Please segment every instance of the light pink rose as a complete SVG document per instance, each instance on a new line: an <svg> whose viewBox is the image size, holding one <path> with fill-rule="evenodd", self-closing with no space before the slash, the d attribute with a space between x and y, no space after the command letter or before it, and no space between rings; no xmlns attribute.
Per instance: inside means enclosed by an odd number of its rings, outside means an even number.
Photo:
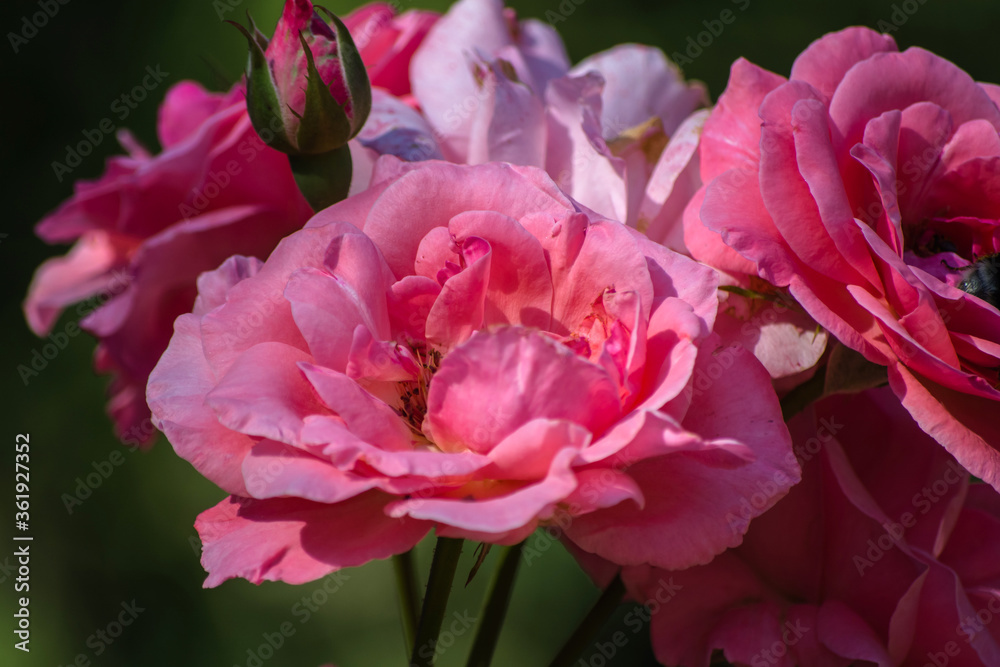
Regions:
<svg viewBox="0 0 1000 667"><path fill-rule="evenodd" d="M68 255L46 261L37 270L24 306L28 323L36 334L46 336L65 307L83 301L76 311L82 327L100 340L94 360L98 371L113 373L109 407L119 436L128 442L144 442L155 432L149 424L144 389L149 374L170 339L172 320L190 309L196 295L195 278L234 253L266 257L280 238L303 225L312 212L296 187L285 156L265 146L251 128L241 86L225 94L208 93L196 83L183 82L170 89L159 112L158 137L164 151L153 157L127 134L122 136L129 155L110 158L105 174L99 180L77 182L74 196L37 225L38 236L51 243L77 242Z"/></svg>
<svg viewBox="0 0 1000 667"><path fill-rule="evenodd" d="M411 58L430 29L440 16L437 12L422 10L409 10L397 16L392 4L380 2L365 4L342 19L349 30L366 66L372 86L384 88L397 97L407 97L410 93L409 67Z"/></svg>
<svg viewBox="0 0 1000 667"><path fill-rule="evenodd" d="M432 528L440 535L509 544L522 540L539 525L558 521L578 547L614 561L680 567L704 562L740 540L749 520L777 501L799 476L768 375L750 354L722 346L711 331L718 305L714 272L649 240L626 226L603 219L567 198L541 170L496 163L470 167L434 161L408 164L382 157L368 190L324 211L279 245L265 263L237 257L199 279L200 294L193 313L178 318L170 346L150 378L147 395L156 422L183 458L233 496L199 516L209 587L231 577L298 582L408 550ZM741 502L766 487L768 497L734 522L725 517L742 511Z"/></svg>
<svg viewBox="0 0 1000 667"><path fill-rule="evenodd" d="M1000 113L996 86L977 83L952 63L916 47L899 54L891 37L863 28L852 28L820 38L797 58L789 80L740 59L733 66L729 84L703 130L700 160L704 188L689 204L685 218L686 244L695 257L734 275L757 275L788 289L801 306L835 337L876 364L887 366L891 387L920 425L973 473L1000 489L1000 431L995 417L1000 401L1000 313L996 305L959 288L976 258L1000 251L995 167L1000 161Z"/></svg>
<svg viewBox="0 0 1000 667"><path fill-rule="evenodd" d="M822 400L790 421L795 450L802 464L803 478L774 508L754 520L741 546L723 553L707 565L674 572L644 566L624 569L623 577L632 598L650 605L652 642L657 656L663 664L708 667L713 651L722 651L726 660L737 666L852 665L860 661L882 667L938 664L984 667L1000 663L1000 496L988 484L969 484L969 474L911 420L887 388Z"/></svg>
<svg viewBox="0 0 1000 667"><path fill-rule="evenodd" d="M495 160L544 168L562 189L591 210L642 229L671 227L695 189L689 176L697 171L683 169L696 149L701 116L682 126L686 118L708 100L702 84L685 82L679 70L656 48L625 44L586 59L571 70L562 41L552 27L535 20L520 21L500 0L460 0L436 23L413 58L411 73L414 95L433 130L444 158L469 165ZM663 150L671 138L677 139L672 149Z"/></svg>

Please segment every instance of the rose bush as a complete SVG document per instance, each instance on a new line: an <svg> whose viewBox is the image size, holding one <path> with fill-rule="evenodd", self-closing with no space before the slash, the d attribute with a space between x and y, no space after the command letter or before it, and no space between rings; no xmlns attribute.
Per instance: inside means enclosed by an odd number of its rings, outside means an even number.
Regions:
<svg viewBox="0 0 1000 667"><path fill-rule="evenodd" d="M372 188L318 214L305 228L282 241L265 263L238 257L200 278L196 310L177 319L171 344L149 379L148 398L155 420L181 456L233 496L198 517L209 587L231 577L304 582L338 569L409 550L433 527L438 534L512 545L557 515L576 546L617 562L682 567L704 562L740 540L749 520L776 502L799 477L768 374L751 355L722 346L712 329L717 307L715 273L618 223L604 219L567 198L541 170L496 163L470 167L433 161L408 164L386 157L377 164Z"/></svg>
<svg viewBox="0 0 1000 667"><path fill-rule="evenodd" d="M1000 561L993 557L1000 549L1000 496L986 484L969 484L969 474L913 422L887 388L825 399L790 421L794 447L802 464L803 480L771 510L754 520L741 546L723 553L709 564L674 573L650 567L626 568L622 574L632 597L638 601L653 600L665 581L676 593L652 615L651 632L656 655L664 664L706 667L717 649L734 665L851 665L861 661L879 666L941 664L983 667L1000 662Z"/></svg>
<svg viewBox="0 0 1000 667"><path fill-rule="evenodd" d="M733 66L729 84L704 128L699 154L703 187L685 210L685 243L695 257L732 275L759 276L787 290L811 316L844 344L887 369L890 385L917 422L973 473L1000 489L1000 431L994 417L1000 397L1000 312L993 303L960 288L979 258L999 251L996 165L1000 159L998 88L976 82L949 61L916 47L899 53L892 38L864 28L852 28L818 39L796 59L789 80L740 59Z"/></svg>

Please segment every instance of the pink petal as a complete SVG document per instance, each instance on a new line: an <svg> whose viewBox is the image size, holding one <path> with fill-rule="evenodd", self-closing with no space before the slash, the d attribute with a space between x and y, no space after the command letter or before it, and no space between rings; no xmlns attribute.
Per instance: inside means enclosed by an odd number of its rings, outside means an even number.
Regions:
<svg viewBox="0 0 1000 667"><path fill-rule="evenodd" d="M390 154L407 161L417 161L442 158L432 127L421 114L397 98L378 88L372 88L372 107L368 118L358 136L362 144L381 155Z"/></svg>
<svg viewBox="0 0 1000 667"><path fill-rule="evenodd" d="M469 210L494 210L520 221L527 213L565 215L566 209L575 210L574 206L545 173L538 169L517 167L504 163L489 163L472 168L438 162L423 165L386 162L392 158L383 157L380 163L404 170L397 179L388 184L372 203L368 203L367 216L363 218L363 231L380 249L393 275L400 277L412 274L420 242L435 227L445 226L452 217ZM407 225L400 227L399 221L399 210L407 210ZM333 215L335 206L323 213L326 220L337 220Z"/></svg>
<svg viewBox="0 0 1000 667"><path fill-rule="evenodd" d="M488 454L493 465L482 474L497 479L512 479L530 481L545 478L555 457L564 449L571 444L580 448L586 447L590 441L591 435L586 429L572 422L538 418L529 421L501 440Z"/></svg>
<svg viewBox="0 0 1000 667"><path fill-rule="evenodd" d="M923 381L900 364L889 365L890 386L923 430L945 447L961 464L973 474L992 485L994 489L1000 489L1000 455L994 443L998 442L995 421L989 417L995 408L996 401L963 393Z"/></svg>
<svg viewBox="0 0 1000 667"><path fill-rule="evenodd" d="M726 342L738 343L753 353L774 379L792 376L816 365L827 348L828 335L812 319L803 313L784 306L780 303L771 303L759 307L757 301L730 294L721 309L720 316L714 330Z"/></svg>
<svg viewBox="0 0 1000 667"><path fill-rule="evenodd" d="M157 132L160 144L165 149L174 146L190 136L213 115L227 106L243 102L243 91L236 87L227 94L212 93L203 88L199 83L192 81L182 81L169 89L158 111Z"/></svg>
<svg viewBox="0 0 1000 667"><path fill-rule="evenodd" d="M67 306L82 300L112 285L116 278L108 273L114 268L123 265L126 248L115 243L114 238L104 232L92 232L84 235L67 256L47 260L37 269L28 290L28 295L24 303L24 311L30 328L39 336L48 335L63 309ZM117 282L122 283L127 274L122 273Z"/></svg>
<svg viewBox="0 0 1000 667"><path fill-rule="evenodd" d="M616 293L633 292L639 297L641 318L648 318L653 306L654 290L650 268L644 255L653 253L648 241L634 231L618 223L599 220L588 225L585 216L571 217L550 222L550 233L544 235L536 233L547 252L555 292L552 306L553 328L557 333L572 333L592 313L596 297L612 284Z"/></svg>
<svg viewBox="0 0 1000 667"><path fill-rule="evenodd" d="M468 237L478 237L488 242L492 253L485 303L485 320L490 324L507 323L547 329L551 326L551 320L547 313L552 303L553 289L545 254L537 238L522 227L517 221L498 213L482 211L471 211L454 216L448 224L455 243L462 245Z"/></svg>
<svg viewBox="0 0 1000 667"><path fill-rule="evenodd" d="M731 273L750 267L750 275L758 273L776 285L786 285L797 268L795 259L776 226L762 198L758 172L734 169L722 174L707 185L698 218L692 217L685 221L686 228L685 241L697 259L708 262L718 258L725 264L711 264ZM699 229L699 221L707 229L720 235L725 244L751 262L749 266L737 261L730 260L731 252L720 251L714 239L707 239L703 230ZM709 252L700 252L703 247ZM689 237L689 230L695 234Z"/></svg>
<svg viewBox="0 0 1000 667"><path fill-rule="evenodd" d="M253 498L261 499L291 497L323 503L337 503L354 497L376 487L379 481L375 478L343 472L326 461L302 450L269 440L264 440L257 443L243 460L242 471L247 490Z"/></svg>
<svg viewBox="0 0 1000 667"><path fill-rule="evenodd" d="M601 117L600 76L591 73L580 77L564 77L551 82L545 92L548 117L548 139L545 168L548 173L555 175L560 187L585 206L611 219L624 221L627 217L627 205L624 160L612 155L601 135L599 118Z"/></svg>
<svg viewBox="0 0 1000 667"><path fill-rule="evenodd" d="M951 113L956 124L979 118L986 119L1000 130L1000 111L979 85L953 63L915 46L902 53L877 53L857 64L847 72L830 100L829 111L831 120L846 146L851 146L860 141L866 122L888 110L903 109L918 102L933 102Z"/></svg>
<svg viewBox="0 0 1000 667"><path fill-rule="evenodd" d="M625 568L622 574L631 598L648 605L650 611L657 610L651 617L651 638L656 658L665 664L707 665L711 648L711 629L720 617L720 610L736 606L746 600L754 600L767 595L766 588L749 566L733 552L722 553L708 565L677 572L669 572L648 566Z"/></svg>
<svg viewBox="0 0 1000 667"><path fill-rule="evenodd" d="M686 252L682 218L685 207L701 186L698 150L702 128L709 115L709 110L702 110L694 113L684 121L673 135L657 162L646 186L641 203L636 214L635 227L653 240L679 252Z"/></svg>
<svg viewBox="0 0 1000 667"><path fill-rule="evenodd" d="M683 246L692 257L721 271L735 275L756 275L756 264L743 256L727 244L720 233L709 228L700 216L707 193L707 188L703 187L693 195L682 213L683 233ZM763 205L759 200L759 190L754 205L763 211Z"/></svg>
<svg viewBox="0 0 1000 667"><path fill-rule="evenodd" d="M500 329L492 333L478 332L444 358L430 385L424 429L436 445L446 451L470 450L487 452L524 424L536 418L572 421L599 435L619 417L620 409L617 388L602 368L581 359L564 346L538 333L511 327Z"/></svg>
<svg viewBox="0 0 1000 667"><path fill-rule="evenodd" d="M230 290L225 304L204 317L202 321L202 332L206 356L216 373L222 376L237 356L254 345L264 342L281 342L304 351L309 349L292 316L292 308L283 295L292 273L303 267L323 267L327 248L333 238L346 232L357 232L352 225L333 223L322 227L309 228L288 237L280 243L257 275L236 285Z"/></svg>
<svg viewBox="0 0 1000 667"><path fill-rule="evenodd" d="M599 73L605 81L602 97L603 103L602 118L603 138L611 140L626 130L641 124L654 117L661 118L664 133L671 135L691 112L707 103L707 94L703 84L698 82L686 83L679 68L668 60L660 49L634 44L624 44L585 58L570 71L570 76L579 76L591 71Z"/></svg>
<svg viewBox="0 0 1000 667"><path fill-rule="evenodd" d="M586 550L622 564L650 563L673 570L708 562L716 554L739 543L750 519L775 503L799 478L798 466L790 462L790 439L780 418L776 397L769 393L769 377L760 365L746 353L734 356L723 383L715 382L709 393L702 393L692 404L682 426L707 440L737 437L754 452L757 460L732 467L720 467L718 463L732 461L731 457L715 461L698 453L681 453L643 460L625 470L639 485L647 500L641 513L627 503L577 518L566 535ZM706 369L712 361L709 347L703 347L698 366ZM764 499L751 506L747 499L756 494ZM758 392L748 389L756 385L765 389Z"/></svg>
<svg viewBox="0 0 1000 667"><path fill-rule="evenodd" d="M509 493L485 498L416 498L394 502L387 506L387 515L394 517L409 517L434 521L465 531L473 531L479 533L504 533L535 524L538 520L550 517L558 504L576 488L577 482L570 468L576 450L582 443L570 443L554 457L546 476L536 483L523 486Z"/></svg>
<svg viewBox="0 0 1000 667"><path fill-rule="evenodd" d="M763 122L761 133L760 187L763 201L782 240L801 262L836 281L851 284L863 283L864 278L852 269L852 259L830 251L836 245L831 237L831 231L841 230L847 225L847 238L841 238L845 248L865 252L864 244L858 244L858 234L845 192L836 190L842 187L834 153L830 141L825 108L815 101L818 93L805 84L793 80L777 88L766 97L760 109ZM824 193L823 187L832 190L829 195L820 195L825 211L820 209L812 192ZM868 280L878 281L869 259L867 268Z"/></svg>
<svg viewBox="0 0 1000 667"><path fill-rule="evenodd" d="M830 33L810 44L796 59L792 67L790 79L806 81L828 99L833 95L844 76L854 65L867 59L875 53L898 51L896 44L892 37L864 27L851 27L840 31Z"/></svg>
<svg viewBox="0 0 1000 667"><path fill-rule="evenodd" d="M493 254L485 240L470 236L462 245L463 249L481 255L460 272L446 280L427 317L426 339L444 349L449 349L464 342L485 324L484 320L488 280L490 276Z"/></svg>
<svg viewBox="0 0 1000 667"><path fill-rule="evenodd" d="M879 667L890 667L894 664L883 642L872 628L852 610L846 605L837 600L825 600L819 608L817 619L818 623L818 638L822 645L838 656L875 663Z"/></svg>
<svg viewBox="0 0 1000 667"><path fill-rule="evenodd" d="M215 387L205 397L205 404L215 411L220 422L228 428L248 435L264 437L291 444L299 443L304 418L313 414L323 414L328 411L318 399L296 364L300 362L311 362L313 358L300 350L278 342L264 342L248 349L235 360Z"/></svg>
<svg viewBox="0 0 1000 667"><path fill-rule="evenodd" d="M329 505L292 498L261 500L232 497L200 515L195 525L203 544L202 564L209 573L205 586L213 588L229 578L242 577L258 585L263 581L283 581L293 584L305 583L342 568L356 566L409 550L429 531L429 524L407 519L390 519L382 512L389 497L377 492L370 492L340 503Z"/></svg>
<svg viewBox="0 0 1000 667"><path fill-rule="evenodd" d="M263 264L258 258L235 255L227 259L216 270L203 273L197 278L198 293L192 313L200 316L225 303L228 291L236 284L258 273Z"/></svg>
<svg viewBox="0 0 1000 667"><path fill-rule="evenodd" d="M540 167L545 165L546 131L545 110L540 98L524 83L509 79L498 62L478 65L483 88L480 102L477 106L469 132L468 164L478 164L490 161L500 161Z"/></svg>
<svg viewBox="0 0 1000 667"><path fill-rule="evenodd" d="M333 276L322 270L305 268L290 276L284 295L290 304L296 326L308 343L310 353L318 363L341 372L346 371L356 327L363 327L370 331L376 327L376 318L383 321L381 335L388 335L388 316L384 298L367 301L358 293L359 289L377 287L368 283L352 284Z"/></svg>
<svg viewBox="0 0 1000 667"><path fill-rule="evenodd" d="M308 363L301 363L300 369L327 407L342 419L349 430L363 440L387 450L410 450L412 445L412 437L408 428L393 409L373 396L352 379L335 371Z"/></svg>
<svg viewBox="0 0 1000 667"><path fill-rule="evenodd" d="M440 143L446 158L466 163L469 153L469 138L473 123L472 112L480 103L486 91L473 75L476 59L492 60L503 47L516 45L523 54L526 66L518 72L518 78L528 84L537 96L541 94L547 80L564 72L566 68L565 55L552 28L532 22L521 24L521 42L516 42L503 8L502 0L460 0L429 31L423 43L415 54L410 68L413 92L430 123L440 134Z"/></svg>
<svg viewBox="0 0 1000 667"><path fill-rule="evenodd" d="M470 475L490 464L490 458L472 452L446 453L429 449L417 449L389 451L375 444L367 443L348 431L340 419L333 417L310 416L301 434L303 441L309 445L321 445L321 453L334 465L343 470L351 470L359 463L369 466L384 475L401 478L414 477L430 478L441 484L447 484L454 480L460 483ZM380 486L385 486L385 480L379 480Z"/></svg>
<svg viewBox="0 0 1000 667"><path fill-rule="evenodd" d="M706 184L729 169L740 168L756 171L759 160L760 130L760 120L758 110L765 96L784 82L784 78L740 58L732 65L727 88L720 97L710 117L705 123L701 147L701 178Z"/></svg>
<svg viewBox="0 0 1000 667"><path fill-rule="evenodd" d="M251 438L222 426L213 411L204 404L205 395L215 386L216 380L204 356L197 317L189 314L179 317L175 324L175 334L169 346L150 375L147 390L147 397L154 425L164 432L178 455L191 463L203 475L229 493L246 495L241 469L242 461L254 444Z"/></svg>

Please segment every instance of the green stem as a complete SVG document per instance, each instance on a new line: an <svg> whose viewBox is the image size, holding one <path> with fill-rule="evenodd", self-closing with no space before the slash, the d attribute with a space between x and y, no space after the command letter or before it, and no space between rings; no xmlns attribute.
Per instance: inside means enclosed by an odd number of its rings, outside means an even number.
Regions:
<svg viewBox="0 0 1000 667"><path fill-rule="evenodd" d="M467 667L489 667L499 637L512 594L524 542L513 546L505 548L491 582L489 591L480 618L479 626L467 663Z"/></svg>
<svg viewBox="0 0 1000 667"><path fill-rule="evenodd" d="M311 155L288 155L289 164L298 187L314 211L318 212L348 197L352 177L353 167L349 146L345 145L326 153Z"/></svg>
<svg viewBox="0 0 1000 667"><path fill-rule="evenodd" d="M620 575L616 575L603 592L598 600L570 637L550 664L550 667L571 667L592 641L594 636L599 632L608 618L620 604L625 593L625 588Z"/></svg>
<svg viewBox="0 0 1000 667"><path fill-rule="evenodd" d="M462 539L439 537L436 544L422 609L416 632L414 645L410 665L414 667L433 667L436 644L440 631L447 604L464 541Z"/></svg>
<svg viewBox="0 0 1000 667"><path fill-rule="evenodd" d="M416 629L416 624L419 605L419 595L417 585L413 549L404 553L393 556L393 563L399 596L405 640L405 646L407 654L411 653L413 648Z"/></svg>

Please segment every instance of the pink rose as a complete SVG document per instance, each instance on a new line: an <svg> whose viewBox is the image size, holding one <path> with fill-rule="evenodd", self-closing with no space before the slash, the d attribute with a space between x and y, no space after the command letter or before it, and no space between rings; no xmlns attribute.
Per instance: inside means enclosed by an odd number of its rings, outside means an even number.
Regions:
<svg viewBox="0 0 1000 667"><path fill-rule="evenodd" d="M265 257L281 237L302 226L312 213L296 187L285 156L266 147L251 129L241 86L225 94L208 93L196 83L183 82L170 89L159 113L158 133L163 152L153 157L127 134L121 135L129 155L109 159L107 171L99 180L77 182L74 196L37 225L37 234L49 243L77 242L68 256L48 260L37 270L24 306L29 325L36 334L46 336L65 307L85 300L76 310L83 328L100 339L94 362L99 371L114 373L109 408L120 437L129 442L145 442L153 433L143 392L149 374L169 341L173 319L189 310L196 295L195 278L234 253Z"/></svg>
<svg viewBox="0 0 1000 667"><path fill-rule="evenodd" d="M995 166L1000 160L1000 112L996 87L977 83L952 63L916 47L899 54L891 37L853 27L817 40L796 60L789 80L739 59L733 66L729 84L704 128L700 154L702 179L707 184L686 208L685 242L695 257L734 275L758 275L787 290L820 325L872 362L887 367L890 385L917 422L973 473L1000 489L1000 435L996 419L1000 357L1000 310L964 282L978 258L1000 251Z"/></svg>
<svg viewBox="0 0 1000 667"><path fill-rule="evenodd" d="M510 545L523 539L540 524L558 522L578 547L614 561L680 567L702 563L740 540L749 520L776 502L799 477L768 375L750 354L722 346L711 332L717 308L715 273L616 222L603 219L568 199L541 170L494 163L472 167L433 161L408 164L382 157L370 189L320 213L303 229L282 241L265 263L238 257L200 278L195 312L179 317L170 346L151 376L147 395L155 420L180 455L232 496L198 518L209 587L231 577L298 582L408 550L428 532ZM745 512L747 497L764 496Z"/></svg>
<svg viewBox="0 0 1000 667"><path fill-rule="evenodd" d="M440 15L436 12L421 10L409 10L397 16L392 4L375 2L362 6L342 19L348 28L366 66L372 86L384 88L397 97L404 97L410 94L409 66L412 56Z"/></svg>
<svg viewBox="0 0 1000 667"><path fill-rule="evenodd" d="M730 663L743 666L852 665L859 661L884 667L938 665L986 666L1000 664L1000 495L986 484L969 484L968 474L910 419L887 388L825 399L789 422L804 478L772 509L754 520L741 546L721 554L709 564L675 572L644 566L624 569L623 576L632 599L649 604L652 614L651 631L655 653L663 664L708 667L712 652L719 649Z"/></svg>
<svg viewBox="0 0 1000 667"><path fill-rule="evenodd" d="M679 70L656 48L625 44L586 59L571 70L561 39L552 27L535 20L517 21L512 10L505 9L501 0L460 0L435 24L414 57L411 69L413 91L446 159L469 164L498 161L544 168L560 187L580 203L603 215L655 233L672 225L695 190L686 166L695 150L701 114L684 124L684 120L707 101L703 85L684 81Z"/></svg>

